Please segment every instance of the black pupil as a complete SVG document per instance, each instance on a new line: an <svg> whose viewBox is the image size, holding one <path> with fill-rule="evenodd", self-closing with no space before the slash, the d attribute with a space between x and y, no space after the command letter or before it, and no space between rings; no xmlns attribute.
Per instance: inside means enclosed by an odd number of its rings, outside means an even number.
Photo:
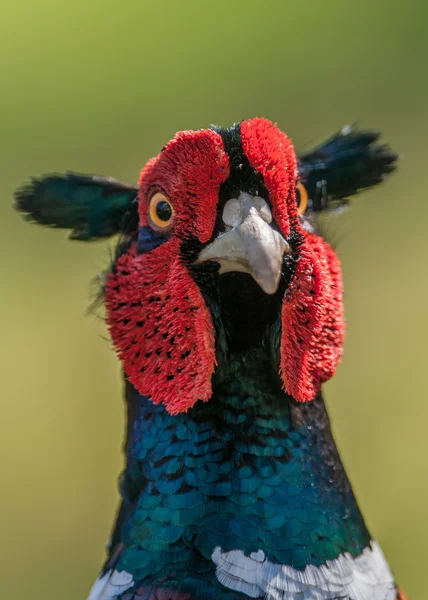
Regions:
<svg viewBox="0 0 428 600"><path fill-rule="evenodd" d="M171 207L167 201L163 200L162 200L157 203L156 208L156 214L158 218L162 221L167 222L171 219L172 215L172 211Z"/></svg>

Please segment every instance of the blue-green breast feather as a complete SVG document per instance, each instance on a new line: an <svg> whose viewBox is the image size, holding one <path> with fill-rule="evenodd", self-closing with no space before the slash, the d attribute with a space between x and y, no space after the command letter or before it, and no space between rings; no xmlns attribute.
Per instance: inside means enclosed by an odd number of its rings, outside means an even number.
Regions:
<svg viewBox="0 0 428 600"><path fill-rule="evenodd" d="M209 268L206 272L191 271L210 309L216 332L216 371L212 378L213 394L208 403L198 402L190 411L172 417L162 405L155 405L127 382L128 424L126 467L119 483L122 501L112 536L108 560L88 600L242 600L247 597L274 600L395 600L396 591L392 576L379 547L372 542L361 515L332 438L328 417L321 397L301 405L284 393L277 370L281 331L277 320L256 323L259 311L249 286L242 297L239 284L220 297L218 282L208 290ZM126 237L118 247L117 256L135 239L138 254L149 252L168 239L143 226L139 228L136 186L95 176L70 173L33 179L16 192L16 207L29 220L52 227L69 229L71 239L90 241L119 234ZM345 129L299 159L299 179L308 192L308 214L346 205L346 197L377 183L395 168L396 155L386 146L376 144L378 134ZM226 146L236 142L234 164L240 177L221 189L218 201L228 200L237 180L242 184L242 157L234 128L230 136L223 134ZM294 266L289 264L282 277L287 286ZM247 302L249 313L242 322L240 305ZM261 308L268 313L272 305L264 298ZM190 250L183 242L183 256Z"/></svg>
<svg viewBox="0 0 428 600"><path fill-rule="evenodd" d="M132 418L126 450L128 463L121 481L121 490L127 510L127 518L120 517L121 553L108 567L130 573L138 586L166 577L165 585L188 592L195 598L242 600L242 593L224 587L218 580L212 557L215 547L225 553L239 549L247 556L260 550L274 563L303 569L309 564L318 566L346 552L357 558L370 543L370 539L332 440L328 419L321 397L306 405L298 405L276 386L275 378L263 355L249 357L230 362L227 375L223 377L209 403L199 403L187 413L172 417L127 385L127 397Z"/></svg>

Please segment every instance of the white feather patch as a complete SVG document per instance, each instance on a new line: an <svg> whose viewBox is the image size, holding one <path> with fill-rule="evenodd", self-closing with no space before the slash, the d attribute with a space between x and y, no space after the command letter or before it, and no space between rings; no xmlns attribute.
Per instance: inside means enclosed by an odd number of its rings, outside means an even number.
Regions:
<svg viewBox="0 0 428 600"><path fill-rule="evenodd" d="M339 598L345 600L396 600L396 590L393 578L388 565L380 547L375 541L369 547L365 548L361 555L355 558L346 553L318 567L309 564L303 571L289 566L271 563L261 550L251 553L248 558L240 549L222 553L220 546L215 548L211 557L216 566L216 577L227 588L241 592L252 598L263 597L267 600L334 600Z"/></svg>
<svg viewBox="0 0 428 600"><path fill-rule="evenodd" d="M132 575L125 571L108 570L104 575L96 580L91 590L88 600L113 600L133 585L134 581Z"/></svg>

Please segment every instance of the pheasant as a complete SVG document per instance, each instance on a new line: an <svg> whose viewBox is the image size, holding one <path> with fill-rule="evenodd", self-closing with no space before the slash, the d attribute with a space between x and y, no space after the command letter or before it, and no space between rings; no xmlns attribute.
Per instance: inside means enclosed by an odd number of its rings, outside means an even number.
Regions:
<svg viewBox="0 0 428 600"><path fill-rule="evenodd" d="M403 600L381 549L367 529L335 445L321 391L321 385L333 375L341 358L344 338L343 292L340 263L333 249L317 230L317 213L345 208L351 196L380 182L395 169L396 155L385 145L377 144L378 134L346 127L318 147L297 158L290 139L267 119L254 118L230 127L179 132L141 171L138 187L95 176L70 173L33 179L16 192L16 206L30 221L71 230L70 238L88 241L120 234L114 258L102 284L107 326L124 370L127 411L126 466L120 478L121 501L104 566L89 595L89 600Z"/></svg>

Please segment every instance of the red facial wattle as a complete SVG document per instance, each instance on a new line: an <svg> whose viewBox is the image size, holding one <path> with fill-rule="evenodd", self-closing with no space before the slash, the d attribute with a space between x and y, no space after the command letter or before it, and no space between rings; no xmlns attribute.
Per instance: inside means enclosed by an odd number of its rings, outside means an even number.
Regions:
<svg viewBox="0 0 428 600"><path fill-rule="evenodd" d="M229 174L229 158L225 152L221 136L212 130L202 130L198 131L184 131L179 133L170 141L156 158L150 160L142 170L140 175L139 208L140 225L148 225L148 200L152 189L161 188L174 204L177 217L174 224L174 236L181 238L185 235L193 234L203 243L207 242L212 234L215 223L220 185L226 180Z"/></svg>
<svg viewBox="0 0 428 600"><path fill-rule="evenodd" d="M148 225L148 201L152 189L162 189L175 206L174 234L158 247L145 254L137 255L135 242L130 250L118 259L114 273L109 276L106 292L106 302L111 336L122 360L127 377L140 393L150 397L154 403L164 403L168 411L173 414L188 410L197 400L208 400L212 393L211 378L215 365L215 340L211 315L196 284L190 275L180 256L181 241L186 234L196 236L203 243L211 237L214 226L220 185L228 177L228 158L224 151L221 136L210 130L195 132L183 132L177 135L156 158L150 161L141 172L139 202L140 226Z"/></svg>
<svg viewBox="0 0 428 600"><path fill-rule="evenodd" d="M281 365L281 374L286 391L298 401L308 401L313 399L320 390L320 385L333 375L342 353L344 325L340 263L329 245L315 234L305 234L303 242L299 250L300 257L296 266L296 270L284 299L282 309Z"/></svg>
<svg viewBox="0 0 428 600"><path fill-rule="evenodd" d="M266 119L256 118L241 123L240 127L243 151L254 169L262 174L265 185L269 193L269 199L273 209L273 216L285 238L289 236L292 229L301 231L301 229L297 214L296 194L297 160L291 140L275 125Z"/></svg>
<svg viewBox="0 0 428 600"><path fill-rule="evenodd" d="M138 255L136 243L118 259L114 272L109 276L106 293L109 326L114 344L123 362L126 375L139 392L150 397L154 403L163 402L170 413L175 414L189 409L198 400L208 400L212 395L211 379L215 366L215 334L210 312L196 283L180 255L182 241L190 235L204 245L211 239L217 217L220 186L229 176L229 160L221 136L213 130L179 132L156 158L150 160L141 172L139 198L140 227L150 227L149 202L154 193L161 192L170 200L174 210L174 227L162 243L148 252ZM283 300L281 312L282 331L279 369L286 391L298 401L308 401L316 396L322 382L331 377L341 356L344 327L340 265L334 251L319 236L307 232L301 225L296 202L297 162L291 140L274 125L265 119L252 119L241 123L240 129L243 152L253 168L262 175L275 221L286 240L292 232L301 238L295 251L297 257L295 272Z"/></svg>
<svg viewBox="0 0 428 600"><path fill-rule="evenodd" d="M319 236L309 233L301 226L296 199L297 162L292 144L288 137L270 122L264 119L252 119L241 124L241 137L244 151L252 166L263 175L275 220L286 238L292 229L303 237L298 250L299 258L296 265L296 271L283 300L280 372L286 391L298 401L312 400L318 392L321 384L333 375L342 353L344 330L342 283L340 263L332 248Z"/></svg>

